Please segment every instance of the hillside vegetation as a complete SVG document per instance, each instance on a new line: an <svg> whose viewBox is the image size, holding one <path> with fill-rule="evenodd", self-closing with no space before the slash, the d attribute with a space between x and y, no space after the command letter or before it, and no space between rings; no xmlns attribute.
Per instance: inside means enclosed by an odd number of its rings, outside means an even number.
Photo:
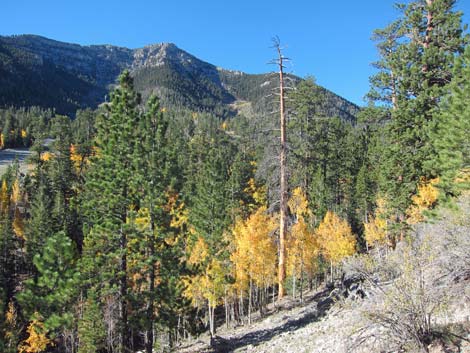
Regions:
<svg viewBox="0 0 470 353"><path fill-rule="evenodd" d="M0 37L0 96L6 106L0 110L0 149L29 147L28 172L14 162L0 178L0 353L98 353L171 352L192 341L186 351L301 351L436 352L468 349L468 192L470 184L470 39L452 0L415 0L401 6L401 16L387 27L374 32L380 57L371 84L368 107L360 109L317 85L313 78L299 79L282 73L283 52L279 41L274 41L279 68L278 81L271 75L250 75L221 69L203 62L171 44L158 44L134 50L109 46L82 47L33 36ZM291 89L285 89L283 82L293 82Z"/></svg>

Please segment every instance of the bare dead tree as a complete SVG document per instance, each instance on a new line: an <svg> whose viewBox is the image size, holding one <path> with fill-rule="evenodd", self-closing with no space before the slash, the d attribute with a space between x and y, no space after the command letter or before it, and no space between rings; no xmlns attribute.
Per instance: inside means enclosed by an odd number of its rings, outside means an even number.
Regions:
<svg viewBox="0 0 470 353"><path fill-rule="evenodd" d="M272 62L277 65L279 70L279 93L280 115L280 154L279 158L280 166L280 219L279 242L279 254L278 277L278 299L282 299L285 294L284 282L286 277L286 252L287 218L288 188L287 173L287 149L286 126L285 96L284 73L284 63L289 59L283 56L279 38L275 37L273 40L273 47L277 53L277 58Z"/></svg>

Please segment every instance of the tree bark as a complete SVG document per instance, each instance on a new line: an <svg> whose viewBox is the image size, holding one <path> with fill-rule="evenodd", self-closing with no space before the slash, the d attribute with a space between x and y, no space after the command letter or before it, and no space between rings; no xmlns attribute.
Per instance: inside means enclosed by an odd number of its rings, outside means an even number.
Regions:
<svg viewBox="0 0 470 353"><path fill-rule="evenodd" d="M278 278L278 287L279 285L278 296L279 300L283 298L285 294L284 282L286 277L286 247L287 225L287 205L288 201L287 168L287 149L286 126L285 101L284 72L283 73L284 68L283 63L284 59L279 42L275 43L278 54L279 77L280 99L280 128L281 132L280 151L280 221L279 244L279 255Z"/></svg>
<svg viewBox="0 0 470 353"><path fill-rule="evenodd" d="M121 224L120 233L120 248L121 252L120 265L119 292L119 299L118 303L119 307L119 323L120 327L119 332L119 342L118 353L126 353L130 352L129 347L128 323L127 300L127 234L123 229Z"/></svg>

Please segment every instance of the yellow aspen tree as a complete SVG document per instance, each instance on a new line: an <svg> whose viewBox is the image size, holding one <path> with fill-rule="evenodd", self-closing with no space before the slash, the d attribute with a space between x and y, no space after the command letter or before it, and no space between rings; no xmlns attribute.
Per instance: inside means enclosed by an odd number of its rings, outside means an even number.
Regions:
<svg viewBox="0 0 470 353"><path fill-rule="evenodd" d="M43 152L40 157L40 160L44 162L50 161L53 157L53 154L51 152L45 151L47 152Z"/></svg>
<svg viewBox="0 0 470 353"><path fill-rule="evenodd" d="M4 215L8 214L9 210L9 202L8 187L6 181L7 180L3 180L1 189L0 190L0 210L3 215Z"/></svg>
<svg viewBox="0 0 470 353"><path fill-rule="evenodd" d="M15 179L15 182L13 183L11 197L11 201L16 207L19 202L20 202L21 198L21 192L19 183L18 179Z"/></svg>
<svg viewBox="0 0 470 353"><path fill-rule="evenodd" d="M16 348L18 344L20 334L22 330L17 315L18 317L17 311L12 300L8 304L8 308L5 314L4 329L5 346L9 352L12 352L14 348Z"/></svg>
<svg viewBox="0 0 470 353"><path fill-rule="evenodd" d="M295 222L290 231L287 244L287 275L291 276L292 280L293 295L294 299L296 295L296 281L300 276L301 284L300 293L302 301L303 281L303 276L305 271L311 278L317 269L317 258L319 254L318 244L314 236L314 232L310 230L306 220L311 217L311 213L308 207L308 202L305 194L300 187L293 190L291 198L288 203L291 213L295 215Z"/></svg>
<svg viewBox="0 0 470 353"><path fill-rule="evenodd" d="M374 217L369 217L369 221L364 223L364 234L366 242L367 248L372 247L376 245L390 245L389 242L387 231L386 204L384 198L380 198L376 200L377 207L374 213Z"/></svg>
<svg viewBox="0 0 470 353"><path fill-rule="evenodd" d="M13 207L14 211L14 217L12 226L15 234L17 237L24 239L24 230L25 226L24 224L23 217L18 206L21 201L21 191L18 179L16 179L12 186L11 199L11 203Z"/></svg>
<svg viewBox="0 0 470 353"><path fill-rule="evenodd" d="M183 279L183 284L185 285L184 296L192 301L193 306L198 307L202 307L207 304L208 311L210 332L211 336L215 336L215 308L221 301L221 299L225 293L227 284L225 278L226 271L222 262L215 258L210 259L210 250L206 242L203 237L199 236L192 246L187 261L188 264L198 270L196 274L192 276Z"/></svg>
<svg viewBox="0 0 470 353"><path fill-rule="evenodd" d="M77 173L81 170L83 162L84 162L84 157L78 153L78 151L77 147L73 144L71 144L70 147L70 159L72 163L74 168Z"/></svg>
<svg viewBox="0 0 470 353"><path fill-rule="evenodd" d="M249 307L248 312L248 320L251 321L252 301L253 288L255 286L263 291L275 282L276 276L276 248L272 234L278 226L275 219L267 214L265 206L262 206L245 221L239 220L233 228L233 235L234 249L231 255L231 260L234 265L235 286L239 291L241 298L244 291L248 290ZM261 302L260 309L262 310L263 303L265 298Z"/></svg>
<svg viewBox="0 0 470 353"><path fill-rule="evenodd" d="M438 199L439 195L439 191L436 186L439 182L439 178L436 178L429 180L425 178L421 178L418 186L418 190L417 194L412 197L413 204L408 208L406 212L408 224L415 224L424 220L424 212L432 208L436 203Z"/></svg>
<svg viewBox="0 0 470 353"><path fill-rule="evenodd" d="M18 207L15 207L14 217L12 226L14 231L15 235L22 239L24 239L25 235L24 233L25 229L25 225L23 219L23 217L20 212Z"/></svg>
<svg viewBox="0 0 470 353"><path fill-rule="evenodd" d="M45 329L43 322L38 319L34 319L29 325L27 329L28 336L22 343L19 348L19 353L37 353L44 352L48 346L53 345L53 342L47 336L47 332Z"/></svg>
<svg viewBox="0 0 470 353"><path fill-rule="evenodd" d="M328 211L317 229L317 234L322 255L330 264L330 269L331 279L333 279L333 267L337 265L343 258L355 254L356 240L347 221L341 219L333 211Z"/></svg>

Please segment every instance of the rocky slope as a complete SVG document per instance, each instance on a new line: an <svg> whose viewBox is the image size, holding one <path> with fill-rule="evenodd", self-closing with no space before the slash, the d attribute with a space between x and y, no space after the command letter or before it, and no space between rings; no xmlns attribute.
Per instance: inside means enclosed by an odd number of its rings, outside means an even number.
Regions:
<svg viewBox="0 0 470 353"><path fill-rule="evenodd" d="M122 70L130 69L135 77L136 88L146 96L155 92L169 105L214 113L220 116L234 115L238 112L233 108L234 102L243 101L253 104L255 111L264 109L265 103L262 102L276 84L276 78L269 74L253 75L222 69L199 59L170 43L153 44L140 49L131 49L108 45L81 46L76 44L65 43L33 35L21 35L17 36L0 37L0 106L26 106L37 105L48 108L54 108L60 113L73 114L77 108L95 107L106 100L109 90ZM358 107L327 90L328 114L352 120L358 111ZM294 77L294 81L300 80Z"/></svg>
<svg viewBox="0 0 470 353"><path fill-rule="evenodd" d="M217 338L211 342L207 336L189 343L179 349L179 353L206 352L276 352L337 353L412 352L455 353L470 352L470 252L470 222L468 216L470 212L470 192L460 198L458 211L441 210L437 219L417 225L411 243L403 243L388 254L373 254L368 257L353 258L344 265L345 276L341 282L315 292L307 293L304 304L287 299L275 308L270 307L270 313L252 324L229 329L221 327ZM410 334L425 315L430 317L432 333L420 346Z"/></svg>

